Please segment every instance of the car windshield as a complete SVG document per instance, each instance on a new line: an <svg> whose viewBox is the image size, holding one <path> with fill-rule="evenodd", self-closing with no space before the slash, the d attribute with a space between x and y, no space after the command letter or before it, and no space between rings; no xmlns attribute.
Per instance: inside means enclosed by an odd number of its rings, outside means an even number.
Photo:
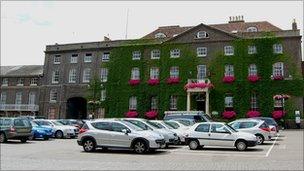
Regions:
<svg viewBox="0 0 304 171"><path fill-rule="evenodd" d="M138 131L143 131L143 129L141 127L137 126L136 125L126 121L122 121L122 123L123 123L133 130Z"/></svg>
<svg viewBox="0 0 304 171"><path fill-rule="evenodd" d="M35 127L40 126L38 124L32 121L31 122L32 126L37 126Z"/></svg>
<svg viewBox="0 0 304 171"><path fill-rule="evenodd" d="M191 122L188 120L175 120L185 126L191 126Z"/></svg>
<svg viewBox="0 0 304 171"><path fill-rule="evenodd" d="M151 130L151 128L146 124L140 121L134 120L125 120L125 121L135 125L139 127L144 130Z"/></svg>
<svg viewBox="0 0 304 171"><path fill-rule="evenodd" d="M65 125L57 121L51 121L54 125L59 126Z"/></svg>
<svg viewBox="0 0 304 171"><path fill-rule="evenodd" d="M10 119L0 119L0 125L2 126L6 126L10 125L12 120Z"/></svg>
<svg viewBox="0 0 304 171"><path fill-rule="evenodd" d="M239 132L236 130L228 124L225 124L228 129L232 132Z"/></svg>
<svg viewBox="0 0 304 171"><path fill-rule="evenodd" d="M157 128L162 129L166 128L164 126L159 123L155 122L147 121L147 123L151 124L151 125L156 127Z"/></svg>
<svg viewBox="0 0 304 171"><path fill-rule="evenodd" d="M180 127L177 123L173 122L169 122L168 121L164 122L165 124L173 128L174 129L178 129Z"/></svg>

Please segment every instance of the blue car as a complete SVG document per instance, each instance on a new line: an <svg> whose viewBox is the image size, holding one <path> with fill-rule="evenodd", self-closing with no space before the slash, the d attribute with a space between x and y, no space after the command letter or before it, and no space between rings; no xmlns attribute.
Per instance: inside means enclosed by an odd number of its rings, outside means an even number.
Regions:
<svg viewBox="0 0 304 171"><path fill-rule="evenodd" d="M34 140L35 139L41 138L45 140L47 140L51 137L53 136L53 130L54 129L50 128L43 127L34 122L31 122L32 126L32 134L33 136L28 139Z"/></svg>

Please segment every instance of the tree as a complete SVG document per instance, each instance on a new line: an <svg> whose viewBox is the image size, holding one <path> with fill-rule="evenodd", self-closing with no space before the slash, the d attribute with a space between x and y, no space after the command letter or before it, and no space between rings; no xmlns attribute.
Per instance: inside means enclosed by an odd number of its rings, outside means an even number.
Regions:
<svg viewBox="0 0 304 171"><path fill-rule="evenodd" d="M100 97L101 99L101 92L102 88L101 81L98 77L98 76L95 75L90 81L89 86L88 84L87 94L87 98L88 108L91 114L92 112L94 118L94 116L95 116L99 109L101 104Z"/></svg>

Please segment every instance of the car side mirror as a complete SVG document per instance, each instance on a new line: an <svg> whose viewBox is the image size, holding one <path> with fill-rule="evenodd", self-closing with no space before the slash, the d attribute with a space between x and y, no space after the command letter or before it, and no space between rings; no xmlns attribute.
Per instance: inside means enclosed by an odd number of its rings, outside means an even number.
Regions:
<svg viewBox="0 0 304 171"><path fill-rule="evenodd" d="M126 135L131 132L131 131L127 129L123 129L122 132L126 134Z"/></svg>

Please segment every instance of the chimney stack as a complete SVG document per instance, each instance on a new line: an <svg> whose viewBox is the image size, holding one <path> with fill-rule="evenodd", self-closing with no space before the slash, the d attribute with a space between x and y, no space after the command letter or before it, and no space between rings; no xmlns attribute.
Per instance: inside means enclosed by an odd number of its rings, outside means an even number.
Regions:
<svg viewBox="0 0 304 171"><path fill-rule="evenodd" d="M295 19L293 19L292 28L292 30L297 30L297 24Z"/></svg>
<svg viewBox="0 0 304 171"><path fill-rule="evenodd" d="M227 23L235 23L240 22L244 22L244 18L241 14L241 16L230 16L229 18L229 22Z"/></svg>

